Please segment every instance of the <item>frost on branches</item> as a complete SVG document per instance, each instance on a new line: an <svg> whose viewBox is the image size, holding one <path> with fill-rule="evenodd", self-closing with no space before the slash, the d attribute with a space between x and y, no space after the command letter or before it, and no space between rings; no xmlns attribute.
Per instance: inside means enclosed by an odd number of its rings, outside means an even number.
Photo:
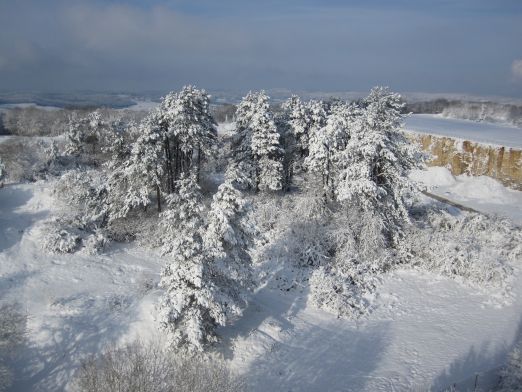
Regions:
<svg viewBox="0 0 522 392"><path fill-rule="evenodd" d="M214 198L208 218L208 230L204 230L203 206L199 189L194 177L180 179L177 185L179 192L168 197L168 209L161 215L161 221L165 234L162 252L170 257L162 273L160 285L166 291L160 306L161 312L160 319L162 325L168 332L172 346L179 348L200 351L217 340L215 329L218 325L225 325L231 318L239 315L246 304L245 290L251 285L251 274L250 259L246 250L249 242L247 227L244 220L248 210L239 193L228 183L222 184Z"/></svg>
<svg viewBox="0 0 522 392"><path fill-rule="evenodd" d="M280 146L278 133L269 106L269 97L263 92L249 93L238 106L236 114L236 121L237 129L233 147L234 154L233 159L233 164L243 175L239 180L245 181L248 185L256 190L279 190L282 186L282 150Z"/></svg>
<svg viewBox="0 0 522 392"><path fill-rule="evenodd" d="M388 241L394 242L400 234L402 225L409 221L408 210L408 200L416 191L416 186L407 176L412 169L423 167L422 156L414 145L410 143L399 129L402 119L403 104L399 95L392 93L386 88L376 87L365 100L363 109L353 122L348 142L339 159L341 164L336 193L337 199L346 203L362 211L373 211L382 222L383 234Z"/></svg>

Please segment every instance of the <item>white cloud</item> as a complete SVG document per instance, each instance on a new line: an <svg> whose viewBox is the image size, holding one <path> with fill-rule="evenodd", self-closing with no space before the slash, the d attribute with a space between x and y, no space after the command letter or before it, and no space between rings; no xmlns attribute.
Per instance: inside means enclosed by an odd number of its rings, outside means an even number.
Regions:
<svg viewBox="0 0 522 392"><path fill-rule="evenodd" d="M518 60L514 60L511 67L512 77L513 75L514 80L518 81L522 81L522 59L516 59Z"/></svg>

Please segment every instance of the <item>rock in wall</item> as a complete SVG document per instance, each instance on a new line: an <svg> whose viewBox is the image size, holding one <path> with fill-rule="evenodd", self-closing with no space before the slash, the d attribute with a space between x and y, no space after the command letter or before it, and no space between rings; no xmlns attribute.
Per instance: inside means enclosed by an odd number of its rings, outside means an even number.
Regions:
<svg viewBox="0 0 522 392"><path fill-rule="evenodd" d="M431 154L431 158L428 163L429 166L441 166L449 168L453 175L467 174L474 176L485 175L496 179L505 185L514 189L522 190L522 150L514 148L488 145L446 137L423 134L411 133L408 135L422 146L423 150Z"/></svg>

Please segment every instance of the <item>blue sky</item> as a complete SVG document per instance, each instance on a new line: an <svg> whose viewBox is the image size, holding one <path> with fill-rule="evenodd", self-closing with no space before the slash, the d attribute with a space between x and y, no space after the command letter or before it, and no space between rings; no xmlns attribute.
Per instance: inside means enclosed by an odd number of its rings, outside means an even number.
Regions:
<svg viewBox="0 0 522 392"><path fill-rule="evenodd" d="M106 91L171 90L191 82L208 89L245 90L263 88L282 88L317 91L364 91L379 83L399 91L446 92L522 97L522 61L522 30L522 0L395 1L287 0L283 1L215 0L130 0L126 1L34 0L0 0L0 90L73 91L83 89Z"/></svg>

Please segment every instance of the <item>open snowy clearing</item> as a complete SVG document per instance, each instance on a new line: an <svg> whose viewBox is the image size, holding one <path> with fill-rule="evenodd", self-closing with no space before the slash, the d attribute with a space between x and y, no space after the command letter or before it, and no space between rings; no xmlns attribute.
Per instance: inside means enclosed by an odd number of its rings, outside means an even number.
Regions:
<svg viewBox="0 0 522 392"><path fill-rule="evenodd" d="M314 391L318 388L331 391L384 391L434 387L436 391L454 383L474 382L475 373L488 371L501 365L519 332L522 313L522 278L517 270L512 285L512 298L493 297L479 293L452 280L428 273L408 269L397 271L385 277L373 303L374 311L365 319L357 321L339 320L330 314L307 305L306 292L280 292L267 286L258 290L244 316L233 325L218 330L223 339L220 348L235 370L246 373L252 391ZM101 351L108 343L130 340L137 337L162 339L153 317L159 292L155 289L163 261L153 253L127 246L115 245L101 256L75 255L46 255L37 244L40 222L58 210L56 203L49 193L49 183L11 185L0 190L0 292L3 300L19 302L29 315L29 344L15 364L16 379L11 391L59 391L67 388L67 381L83 356ZM479 385L484 388L497 380L493 372L479 377Z"/></svg>
<svg viewBox="0 0 522 392"><path fill-rule="evenodd" d="M443 117L438 115L422 114L415 114L405 118L404 130L410 131L450 137L499 146L521 148L522 146L522 128L512 126L467 120L453 119Z"/></svg>

